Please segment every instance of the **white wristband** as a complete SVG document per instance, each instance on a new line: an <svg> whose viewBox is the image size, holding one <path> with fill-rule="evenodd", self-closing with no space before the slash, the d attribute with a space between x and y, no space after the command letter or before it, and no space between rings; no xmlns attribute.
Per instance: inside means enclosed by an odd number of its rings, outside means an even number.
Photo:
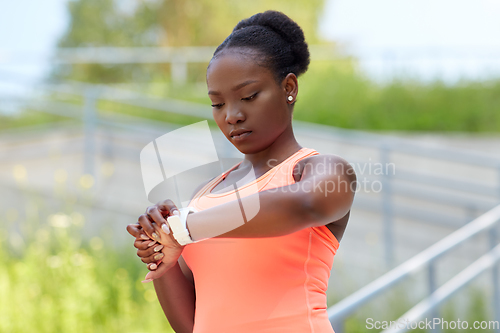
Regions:
<svg viewBox="0 0 500 333"><path fill-rule="evenodd" d="M180 215L174 215L167 217L167 221L172 231L173 238L174 237L180 245L184 245L189 244L194 242L191 237L188 230L187 231L186 225L187 215L198 211L192 207L180 208L179 211Z"/></svg>

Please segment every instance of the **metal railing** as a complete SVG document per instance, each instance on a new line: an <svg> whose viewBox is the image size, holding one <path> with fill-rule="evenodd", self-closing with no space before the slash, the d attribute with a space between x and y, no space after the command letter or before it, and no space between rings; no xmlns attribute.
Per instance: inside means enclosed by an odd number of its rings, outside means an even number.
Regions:
<svg viewBox="0 0 500 333"><path fill-rule="evenodd" d="M393 76L401 72L414 73L416 68L422 69L422 61L425 61L425 69L434 68L431 72L435 72L438 67L442 77L444 63L448 64L452 61L455 72L467 73L466 68L470 68L470 64L474 62L476 69L472 72L478 72L484 76L489 77L500 74L500 49L496 47L401 47L394 48L388 47L356 47L352 45L337 43L318 45L309 45L312 60L344 61L355 56L360 66L366 69L372 69L378 68L388 76ZM171 65L171 75L173 82L186 82L189 63L209 63L216 46L191 46L189 47L89 47L59 48L56 52L44 53L13 51L0 51L0 65L39 63L44 60L56 64L72 64L89 63L112 64L116 65L145 63L152 64L159 63Z"/></svg>
<svg viewBox="0 0 500 333"><path fill-rule="evenodd" d="M433 310L446 299L486 269L494 265L495 267L492 272L494 291L495 320L500 321L500 299L497 262L500 258L500 250L495 227L500 221L500 205L499 205L423 251L344 299L328 309L329 320L337 333L342 333L345 319L359 308L383 292L394 286L399 282L427 265L428 273L428 285L431 295L400 317L413 321L423 317L427 313ZM435 273L436 260L443 255L469 239L478 233L489 229L492 250L471 265L447 283L438 289L436 288ZM398 330L394 329L386 332L403 332L407 329Z"/></svg>

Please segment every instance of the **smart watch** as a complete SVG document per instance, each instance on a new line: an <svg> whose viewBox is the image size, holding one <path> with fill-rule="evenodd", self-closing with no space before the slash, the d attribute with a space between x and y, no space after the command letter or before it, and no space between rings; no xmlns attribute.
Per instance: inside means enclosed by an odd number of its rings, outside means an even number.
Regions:
<svg viewBox="0 0 500 333"><path fill-rule="evenodd" d="M180 215L173 215L168 217L167 221L172 231L173 238L174 237L180 245L186 245L194 242L191 237L186 227L186 222L188 214L191 213L197 212L196 208L190 207L187 207L179 209L178 208Z"/></svg>

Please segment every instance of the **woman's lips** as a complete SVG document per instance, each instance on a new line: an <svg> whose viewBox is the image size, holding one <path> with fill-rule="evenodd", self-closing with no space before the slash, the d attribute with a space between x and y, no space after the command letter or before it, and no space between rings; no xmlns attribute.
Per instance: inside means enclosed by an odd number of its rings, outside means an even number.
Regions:
<svg viewBox="0 0 500 333"><path fill-rule="evenodd" d="M245 132L239 135L231 136L232 139L236 141L240 141L245 139L247 137L253 132L251 131L247 131L249 132Z"/></svg>

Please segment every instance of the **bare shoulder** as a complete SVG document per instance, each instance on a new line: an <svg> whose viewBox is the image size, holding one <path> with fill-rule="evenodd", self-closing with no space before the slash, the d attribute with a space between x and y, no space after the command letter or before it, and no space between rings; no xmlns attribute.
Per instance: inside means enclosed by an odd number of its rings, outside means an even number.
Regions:
<svg viewBox="0 0 500 333"><path fill-rule="evenodd" d="M310 156L299 161L295 166L293 173L295 180L298 181L302 178L302 174L308 173L309 174L329 172L334 172L337 174L341 173L347 175L350 179L352 181L356 179L355 173L350 163L340 156L333 154L319 154L317 155Z"/></svg>
<svg viewBox="0 0 500 333"><path fill-rule="evenodd" d="M296 181L301 181L303 174L305 179L310 176L323 175L328 174L332 176L345 175L350 182L356 181L356 176L352 165L340 156L333 154L320 154L318 155L314 155L303 159L298 162L294 169L294 173L293 175ZM342 238L350 217L350 209L346 215L339 219L330 222L325 225L340 243Z"/></svg>

